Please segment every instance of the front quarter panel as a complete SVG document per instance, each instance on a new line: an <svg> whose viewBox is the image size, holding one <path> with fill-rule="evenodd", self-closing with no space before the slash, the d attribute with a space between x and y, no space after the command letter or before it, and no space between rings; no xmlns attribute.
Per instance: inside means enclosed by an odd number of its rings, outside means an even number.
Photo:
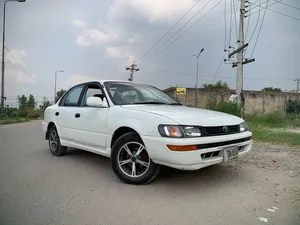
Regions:
<svg viewBox="0 0 300 225"><path fill-rule="evenodd" d="M121 127L128 127L135 130L140 136L145 136L160 137L158 130L158 124L171 124L178 125L178 123L166 117L159 115L146 112L136 111L123 108L119 106L113 106L108 116L107 121L107 126L111 135L109 135L108 146L111 142L112 136L117 129Z"/></svg>

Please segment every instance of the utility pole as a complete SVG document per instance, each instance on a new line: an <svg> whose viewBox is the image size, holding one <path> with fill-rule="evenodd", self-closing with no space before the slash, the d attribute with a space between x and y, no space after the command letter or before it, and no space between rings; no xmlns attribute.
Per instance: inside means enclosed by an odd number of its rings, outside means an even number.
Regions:
<svg viewBox="0 0 300 225"><path fill-rule="evenodd" d="M194 54L193 56L197 58L197 63L196 72L196 76L195 91L195 106L196 108L197 99L197 95L198 81L198 66L199 58L200 54L204 51L204 49L203 47L197 55Z"/></svg>
<svg viewBox="0 0 300 225"><path fill-rule="evenodd" d="M133 73L138 71L141 69L136 68L137 66L138 65L133 62L133 64L128 67L125 68L125 69L130 71L130 78L129 76L128 81L132 82L133 80Z"/></svg>
<svg viewBox="0 0 300 225"><path fill-rule="evenodd" d="M56 102L56 97L57 91L56 91L57 77L57 73L60 72L64 72L64 70L57 70L55 73L54 88L54 99L53 106Z"/></svg>
<svg viewBox="0 0 300 225"><path fill-rule="evenodd" d="M5 98L4 94L4 87L5 69L5 28L6 22L5 24L6 14L6 3L9 2L19 2L21 3L27 1L25 0L5 0L4 3L3 19L2 34L2 61L1 78L1 106L0 113L4 113L4 102Z"/></svg>
<svg viewBox="0 0 300 225"><path fill-rule="evenodd" d="M238 97L237 102L238 100L238 104L241 104L241 95L243 87L243 55L244 57L243 50L245 48L241 48L244 46L244 23L245 5L245 0L241 0L240 11L240 17L239 32L238 49L240 49L238 52L237 58L238 60L237 67L236 86L236 93Z"/></svg>
<svg viewBox="0 0 300 225"><path fill-rule="evenodd" d="M247 57L244 61L244 49L250 44L246 43L245 44L244 25L244 20L247 16L248 15L244 15L249 11L246 11L246 7L250 6L246 6L246 2L249 3L249 0L239 0L241 1L240 5L239 34L238 41L238 45L237 49L228 54L228 60L225 59L224 61L227 61L231 59L233 55L237 54L237 62L232 63L232 67L237 67L236 80L236 85L237 103L242 106L243 102L242 92L243 90L243 65L246 64L250 63L255 61L255 59L247 59Z"/></svg>
<svg viewBox="0 0 300 225"><path fill-rule="evenodd" d="M300 78L293 80L296 82L297 88L296 89L296 93L299 93L300 87Z"/></svg>

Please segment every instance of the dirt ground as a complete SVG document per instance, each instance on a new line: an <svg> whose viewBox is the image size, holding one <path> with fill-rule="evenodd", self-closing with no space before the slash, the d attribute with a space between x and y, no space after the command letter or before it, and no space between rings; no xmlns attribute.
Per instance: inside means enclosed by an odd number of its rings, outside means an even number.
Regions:
<svg viewBox="0 0 300 225"><path fill-rule="evenodd" d="M282 225L291 224L300 225L300 147L291 147L255 142L254 144L252 154L240 159L236 162L231 162L227 165L236 169L246 168L252 171L255 176L255 180L249 180L249 185L253 189L253 193L260 194L272 200L274 205L266 209L266 214L257 219L263 222L267 222L270 224L284 224ZM282 219L282 223L278 223L278 219L272 221L273 216L277 214L276 217Z"/></svg>

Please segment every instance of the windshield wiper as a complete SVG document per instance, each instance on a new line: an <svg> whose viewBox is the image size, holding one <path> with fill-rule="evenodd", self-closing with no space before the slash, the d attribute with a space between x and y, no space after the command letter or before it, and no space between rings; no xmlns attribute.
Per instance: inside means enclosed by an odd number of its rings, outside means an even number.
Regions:
<svg viewBox="0 0 300 225"><path fill-rule="evenodd" d="M137 102L132 104L165 104L167 103L160 102L146 101L142 102Z"/></svg>

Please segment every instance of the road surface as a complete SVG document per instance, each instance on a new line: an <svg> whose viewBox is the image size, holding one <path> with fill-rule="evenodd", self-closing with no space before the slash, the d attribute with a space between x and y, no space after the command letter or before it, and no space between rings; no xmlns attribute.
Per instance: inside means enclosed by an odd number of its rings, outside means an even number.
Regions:
<svg viewBox="0 0 300 225"><path fill-rule="evenodd" d="M261 146L254 149L251 156L241 161L207 168L194 172L184 172L168 169L164 169L156 181L152 184L140 186L127 185L119 181L114 174L110 166L109 160L97 155L73 149L69 154L63 157L54 157L49 153L47 143L41 130L41 121L28 123L0 126L0 225L62 225L101 225L145 225L152 224L175 225L228 225L258 224L293 225L300 224L300 192L299 167L300 163L299 149L294 148L284 156L270 150L262 153ZM288 160L283 163L277 163L282 160ZM294 156L289 156L292 151Z"/></svg>

